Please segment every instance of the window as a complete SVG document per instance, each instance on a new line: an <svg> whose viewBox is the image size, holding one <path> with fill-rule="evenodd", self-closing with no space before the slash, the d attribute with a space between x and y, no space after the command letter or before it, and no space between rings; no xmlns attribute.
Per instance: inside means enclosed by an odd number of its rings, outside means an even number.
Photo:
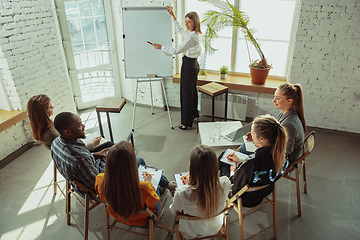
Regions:
<svg viewBox="0 0 360 240"><path fill-rule="evenodd" d="M297 0L231 0L232 4L238 3L240 10L246 13L250 19L249 28L255 28L257 32L254 35L259 41L268 63L273 65L270 75L282 76L286 76L289 54L289 47L294 13ZM232 29L228 28L219 32L219 38L213 42L213 47L219 50L212 55L206 57L206 69L217 70L224 65L229 66L231 71L238 72L249 73L249 58L245 40L243 34L240 30L234 35ZM196 11L199 15L202 21L203 15L207 10L212 9L217 10L215 7L207 3L191 0L185 0L185 12ZM255 49L249 41L248 44L250 55L252 61L258 59L259 57ZM233 38L237 38L234 45L232 44ZM202 25L202 32L205 32L205 27ZM233 63L231 61L233 53Z"/></svg>

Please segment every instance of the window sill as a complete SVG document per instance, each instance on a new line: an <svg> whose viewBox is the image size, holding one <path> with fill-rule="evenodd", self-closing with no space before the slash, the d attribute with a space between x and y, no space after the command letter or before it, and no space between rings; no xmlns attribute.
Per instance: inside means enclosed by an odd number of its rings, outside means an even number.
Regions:
<svg viewBox="0 0 360 240"><path fill-rule="evenodd" d="M202 85L212 82L220 83L225 86L229 88L229 90L237 90L242 91L259 93L274 94L278 86L286 82L286 78L284 77L271 76L269 75L264 85L257 85L252 83L251 80L250 74L242 73L231 73L227 74L227 79L220 79L220 74L217 72L206 72L207 76L198 76L197 85L201 86ZM178 73L173 76L173 83L180 83L180 73Z"/></svg>
<svg viewBox="0 0 360 240"><path fill-rule="evenodd" d="M26 115L24 111L8 111L0 109L0 132L1 132L15 124L25 119L26 117Z"/></svg>

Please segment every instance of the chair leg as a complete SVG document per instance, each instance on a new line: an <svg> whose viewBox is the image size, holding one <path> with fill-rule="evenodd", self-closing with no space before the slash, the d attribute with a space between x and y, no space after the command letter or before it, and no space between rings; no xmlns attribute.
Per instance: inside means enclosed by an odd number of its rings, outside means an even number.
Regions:
<svg viewBox="0 0 360 240"><path fill-rule="evenodd" d="M307 191L307 187L306 174L306 163L304 160L303 165L303 174L304 188L304 192L306 195Z"/></svg>
<svg viewBox="0 0 360 240"><path fill-rule="evenodd" d="M87 240L88 238L88 234L89 218L89 204L90 198L88 194L85 194L85 203L84 220L84 240Z"/></svg>
<svg viewBox="0 0 360 240"><path fill-rule="evenodd" d="M106 240L110 240L110 236L109 221L109 215L106 205L105 208L105 213L106 229Z"/></svg>
<svg viewBox="0 0 360 240"><path fill-rule="evenodd" d="M273 198L273 236L274 240L278 239L277 238L277 214L276 197L276 183L274 186L273 194L272 192Z"/></svg>
<svg viewBox="0 0 360 240"><path fill-rule="evenodd" d="M242 240L246 239L244 237L244 232L243 219L242 206L242 202L241 198L237 201L238 213L239 222L240 234L240 239Z"/></svg>
<svg viewBox="0 0 360 240"><path fill-rule="evenodd" d="M179 230L179 223L177 223L176 226L176 238L177 240L181 240L182 238L182 236Z"/></svg>
<svg viewBox="0 0 360 240"><path fill-rule="evenodd" d="M67 216L67 225L70 225L70 216L71 202L71 198L70 194L71 196L70 188L70 184L66 179L66 197L65 195L66 208L65 208Z"/></svg>
<svg viewBox="0 0 360 240"><path fill-rule="evenodd" d="M151 218L149 221L149 240L153 240L154 230L154 222Z"/></svg>
<svg viewBox="0 0 360 240"><path fill-rule="evenodd" d="M54 162L54 194L57 194L57 170Z"/></svg>
<svg viewBox="0 0 360 240"><path fill-rule="evenodd" d="M215 98L216 97L212 96L212 122L214 122L214 112L215 102Z"/></svg>
<svg viewBox="0 0 360 240"><path fill-rule="evenodd" d="M225 216L225 235L226 233L225 239L229 240L227 239L229 239L229 229L228 214L230 213L227 212Z"/></svg>
<svg viewBox="0 0 360 240"><path fill-rule="evenodd" d="M296 184L297 198L298 214L299 218L301 215L301 208L300 191L300 180L299 171L299 167L297 167L296 169L295 167L296 180Z"/></svg>

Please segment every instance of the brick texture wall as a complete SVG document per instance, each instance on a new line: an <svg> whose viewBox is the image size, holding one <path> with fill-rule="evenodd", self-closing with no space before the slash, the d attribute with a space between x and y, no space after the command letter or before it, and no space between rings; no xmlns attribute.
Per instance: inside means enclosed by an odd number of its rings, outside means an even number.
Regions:
<svg viewBox="0 0 360 240"><path fill-rule="evenodd" d="M359 122L360 116L360 16L360 5L359 1L353 0L302 0L301 10L296 37L295 45L290 74L290 82L295 83L300 83L304 91L304 103L307 125L338 130L360 133L360 126Z"/></svg>
<svg viewBox="0 0 360 240"><path fill-rule="evenodd" d="M0 4L0 69L5 85L6 92L9 96L12 105L15 110L26 110L27 101L31 96L42 93L46 94L52 99L52 103L55 108L54 115L63 111L75 111L75 106L73 100L68 77L62 48L59 35L59 30L52 1L38 0L33 1L13 0L2 0ZM32 135L28 119L16 124L0 133L0 160L4 158L28 142L32 141Z"/></svg>

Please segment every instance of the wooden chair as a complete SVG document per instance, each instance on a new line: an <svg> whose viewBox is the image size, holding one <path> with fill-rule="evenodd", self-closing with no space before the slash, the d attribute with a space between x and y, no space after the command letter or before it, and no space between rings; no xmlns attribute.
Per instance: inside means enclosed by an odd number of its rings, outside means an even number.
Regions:
<svg viewBox="0 0 360 240"><path fill-rule="evenodd" d="M273 228L273 239L277 239L277 225L276 202L276 185L274 182L274 189L272 193L272 197L270 198L269 196L265 197L265 203L264 201L260 204L259 205L252 208L246 212L243 212L243 209L241 195L245 193L246 192L251 192L258 191L265 188L269 186L270 185L266 185L257 187L250 187L247 185L245 186L228 201L228 203L232 203L234 205L234 209L238 214L239 218L240 238L241 240L245 239L244 235L244 231L243 220L245 217L247 215L268 204L271 204L273 209L273 223L269 226L261 230L257 233L246 239L249 239L256 236L261 233L271 228Z"/></svg>
<svg viewBox="0 0 360 240"><path fill-rule="evenodd" d="M66 207L67 221L67 225L70 225L71 221L71 217L72 217L78 227L81 231L84 236L84 240L88 239L89 214L89 210L90 211L99 205L101 202L97 200L97 196L95 192L91 191L86 187L82 184L77 181L76 180L72 182L74 184L80 188L84 191L85 191L85 199L83 202L75 193L75 191L71 186L70 182L66 180ZM80 204L84 210L84 226L82 227L74 216L71 211L71 196L72 194L75 198Z"/></svg>
<svg viewBox="0 0 360 240"><path fill-rule="evenodd" d="M229 239L229 231L228 222L229 224L228 215L229 211L233 208L233 204L229 204L220 212L214 216L212 217L199 217L185 214L181 212L177 212L175 216L173 227L171 233L171 235L173 235L176 228L177 235L176 233L177 238L175 239L180 240L184 239L183 238L179 230L179 223L180 219L189 220L195 220L193 221L200 220L207 220L214 217L218 216L222 214L225 214L224 218L225 218L223 225L218 233L214 235L199 238L195 238L199 240L202 239L206 239L211 238L222 237L222 239Z"/></svg>
<svg viewBox="0 0 360 240"><path fill-rule="evenodd" d="M306 165L305 161L307 156L309 156L314 146L314 139L315 131L312 131L304 140L304 145L303 152L302 156L290 166L285 171L282 176L283 177L290 180L295 182L296 184L297 199L298 215L300 218L301 214L301 201L300 196L301 192L300 185L300 173L299 168L302 167L303 175L303 190L306 195L307 191L306 172ZM288 175L287 175L289 171L290 171L294 168L295 170L295 178Z"/></svg>
<svg viewBox="0 0 360 240"><path fill-rule="evenodd" d="M103 200L99 199L98 195L97 197L98 201L99 201L105 204L105 210L106 232L106 240L110 240L110 232L114 229L120 230L123 231L140 236L141 236L147 239L152 240L154 239L154 231L158 224L163 228L171 234L171 230L160 220L160 217L156 216L148 207L144 210L138 213L141 214L148 214L149 218L149 223L147 227L143 227L131 226L131 229L135 228L139 229L138 228L147 230L147 234L143 234L135 231L136 230L131 230L115 226L118 221L115 218L110 225L110 215L107 209L108 203ZM161 214L165 205L167 199L166 198L162 198L161 200L161 204L159 212L159 216Z"/></svg>

